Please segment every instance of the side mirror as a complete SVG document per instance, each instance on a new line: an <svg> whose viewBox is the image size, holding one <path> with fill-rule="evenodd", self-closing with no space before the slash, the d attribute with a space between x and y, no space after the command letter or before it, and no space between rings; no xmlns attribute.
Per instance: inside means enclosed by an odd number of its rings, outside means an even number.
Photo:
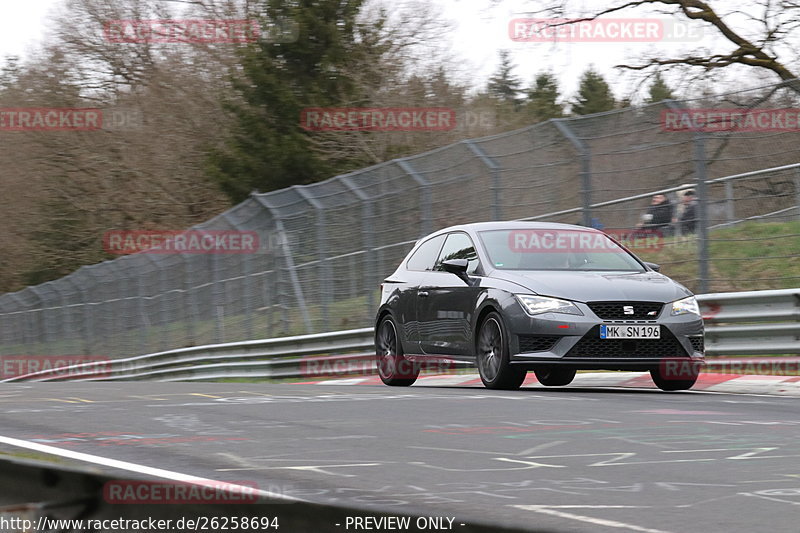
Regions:
<svg viewBox="0 0 800 533"><path fill-rule="evenodd" d="M464 281L469 285L469 277L467 274L468 260L464 259L450 259L442 262L442 267L444 271L454 274Z"/></svg>
<svg viewBox="0 0 800 533"><path fill-rule="evenodd" d="M660 272L660 265L655 263L649 262L644 262L645 265L652 270L658 272Z"/></svg>
<svg viewBox="0 0 800 533"><path fill-rule="evenodd" d="M458 275L462 274L466 274L468 266L468 261L465 259L450 259L442 262L442 266L445 271Z"/></svg>

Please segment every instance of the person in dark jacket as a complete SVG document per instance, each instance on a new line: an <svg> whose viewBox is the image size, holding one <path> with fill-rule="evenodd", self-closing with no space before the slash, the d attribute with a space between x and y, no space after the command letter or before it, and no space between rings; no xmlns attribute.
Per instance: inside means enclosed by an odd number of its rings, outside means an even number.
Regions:
<svg viewBox="0 0 800 533"><path fill-rule="evenodd" d="M643 215L640 227L647 230L657 230L664 235L670 235L671 225L673 217L673 206L667 196L662 194L657 194L652 197L651 204Z"/></svg>
<svg viewBox="0 0 800 533"><path fill-rule="evenodd" d="M697 215L697 203L694 190L690 189L684 193L682 198L683 210L678 221L678 226L680 229L682 235L687 235L695 233L696 229Z"/></svg>

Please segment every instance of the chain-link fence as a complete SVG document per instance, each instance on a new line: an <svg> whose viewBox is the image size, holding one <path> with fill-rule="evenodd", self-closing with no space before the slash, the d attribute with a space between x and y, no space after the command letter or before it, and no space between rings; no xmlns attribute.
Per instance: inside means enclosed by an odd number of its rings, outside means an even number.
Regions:
<svg viewBox="0 0 800 533"><path fill-rule="evenodd" d="M513 132L466 141L414 156L398 159L315 184L256 195L195 229L255 231L261 236L258 254L139 253L83 268L66 277L0 297L0 354L94 354L115 357L187 346L370 326L377 303L378 287L420 236L452 224L490 220L531 219L584 224L624 231L641 226L654 193L661 190L672 205L669 217L679 220L660 227L663 237L655 246L633 247L644 259L662 264L662 271L698 292L795 287L800 279L800 206L800 129L797 125L798 95L783 84L690 102L667 102L584 117L552 120ZM794 124L757 124L754 129L741 122L733 131L711 125L681 129L668 122L699 117L688 113L708 108L778 110L785 117L795 113ZM697 194L690 231L679 219L690 203L679 200L690 187Z"/></svg>

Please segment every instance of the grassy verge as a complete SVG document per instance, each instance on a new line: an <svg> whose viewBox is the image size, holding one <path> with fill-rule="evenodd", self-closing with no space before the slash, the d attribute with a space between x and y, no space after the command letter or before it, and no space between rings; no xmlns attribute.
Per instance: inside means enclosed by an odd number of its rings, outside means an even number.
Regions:
<svg viewBox="0 0 800 533"><path fill-rule="evenodd" d="M793 256L800 254L800 222L746 222L733 227L710 232L710 292L721 292L791 288L800 286L800 260ZM696 292L698 291L698 249L696 236L665 238L661 248L641 248L633 250L641 259L661 264L662 272Z"/></svg>

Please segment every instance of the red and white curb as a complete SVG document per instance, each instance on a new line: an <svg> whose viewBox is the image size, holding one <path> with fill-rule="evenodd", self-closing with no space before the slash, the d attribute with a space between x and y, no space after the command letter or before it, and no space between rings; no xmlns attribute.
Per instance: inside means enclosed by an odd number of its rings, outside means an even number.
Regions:
<svg viewBox="0 0 800 533"><path fill-rule="evenodd" d="M749 375L710 373L701 373L692 390L733 393L764 394L800 397L800 376ZM599 372L595 373L579 373L568 387L574 388L591 387L656 388L649 374L640 372ZM440 374L440 375L421 375L413 386L483 387L478 374ZM361 377L305 382L306 384L325 385L382 385L378 376L363 376ZM522 386L540 386L534 375L531 371Z"/></svg>

